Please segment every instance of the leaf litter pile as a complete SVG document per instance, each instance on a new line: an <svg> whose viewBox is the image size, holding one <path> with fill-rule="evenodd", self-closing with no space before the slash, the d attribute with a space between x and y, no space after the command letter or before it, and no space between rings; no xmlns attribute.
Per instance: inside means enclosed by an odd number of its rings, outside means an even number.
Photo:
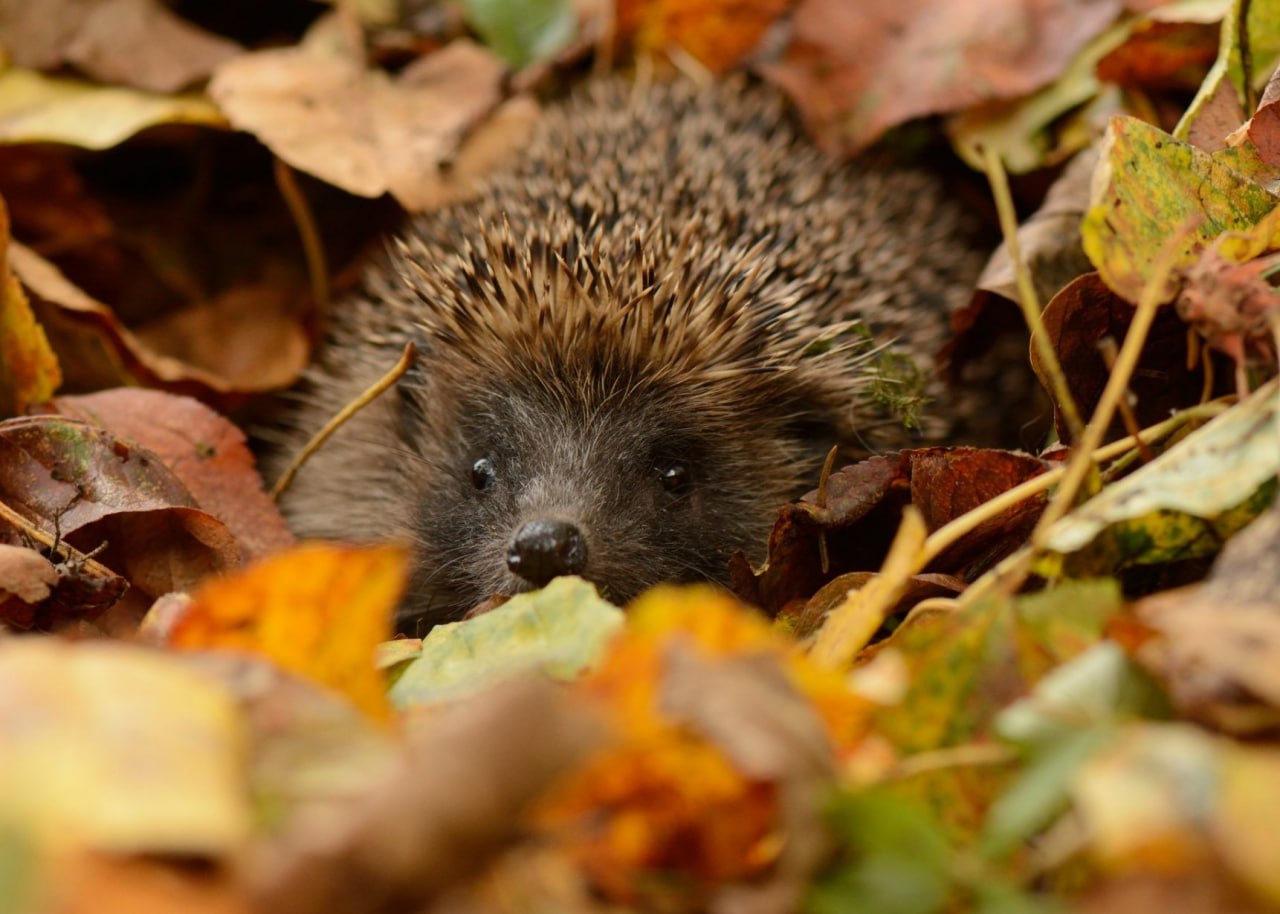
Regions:
<svg viewBox="0 0 1280 914"><path fill-rule="evenodd" d="M657 0L280 3L0 0L0 526L0 911L252 912L797 911L811 912L1268 911L1280 902L1280 509L1274 505L1280 461L1280 293L1280 31L1278 0L868 0ZM244 431L269 425L269 396L298 379L330 307L400 217L462 198L520 148L546 100L593 68L704 79L747 68L785 89L815 142L834 155L947 143L1005 238L956 324L954 359L974 358L992 320L1021 311L1032 330L1024 354L1053 408L1026 452L934 447L884 454L826 472L808 497L780 510L763 567L735 558L733 589L659 586L622 611L571 577L415 639L390 639L409 559L402 547L295 544L257 473Z"/></svg>

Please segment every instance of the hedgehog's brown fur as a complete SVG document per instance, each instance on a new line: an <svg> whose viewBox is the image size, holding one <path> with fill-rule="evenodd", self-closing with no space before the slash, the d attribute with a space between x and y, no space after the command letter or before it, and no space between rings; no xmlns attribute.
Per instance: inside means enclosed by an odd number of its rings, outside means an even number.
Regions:
<svg viewBox="0 0 1280 914"><path fill-rule="evenodd" d="M361 540L408 534L418 546L418 571L406 609L431 623L456 617L490 593L525 588L503 564L516 525L537 516L564 519L582 528L589 546L588 575L619 601L657 580L720 577L734 548L759 549L778 505L814 483L822 455L831 444L872 442L891 423L870 395L887 352L929 359L944 339L948 309L966 295L978 263L960 236L960 214L935 181L919 173L833 164L797 135L774 92L737 83L706 91L682 84L641 89L602 80L548 113L520 164L494 179L478 200L417 218L368 278L363 294L344 303L296 420L299 439L390 366L407 338L416 340L423 354L397 393L382 397L338 433L303 469L284 504L299 534ZM673 462L686 467L688 485L672 495L655 484L653 471ZM477 492L470 473L479 456L490 456L497 471L492 488Z"/></svg>

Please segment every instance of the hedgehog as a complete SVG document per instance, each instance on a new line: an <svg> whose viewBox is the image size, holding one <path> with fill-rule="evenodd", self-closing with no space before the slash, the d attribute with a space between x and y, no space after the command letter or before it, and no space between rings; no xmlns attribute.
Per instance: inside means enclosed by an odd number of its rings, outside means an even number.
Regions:
<svg viewBox="0 0 1280 914"><path fill-rule="evenodd" d="M758 558L779 507L813 486L833 444L858 453L900 440L904 425L891 406L943 392L927 368L946 335L949 312L967 297L980 263L966 236L966 216L933 175L866 161L841 164L806 141L776 89L737 80L703 88L687 82L641 86L601 78L546 112L520 161L491 179L474 199L414 218L334 315L325 348L304 382L285 443L296 444L394 364L405 342L415 342L420 357L396 387L358 414L305 464L281 505L298 535L368 542L400 536L412 543L415 565L398 624L412 633L461 617L491 596L535 589L558 575L579 574L619 604L656 582L724 581L733 551ZM921 418L913 435L936 438L948 420Z"/></svg>

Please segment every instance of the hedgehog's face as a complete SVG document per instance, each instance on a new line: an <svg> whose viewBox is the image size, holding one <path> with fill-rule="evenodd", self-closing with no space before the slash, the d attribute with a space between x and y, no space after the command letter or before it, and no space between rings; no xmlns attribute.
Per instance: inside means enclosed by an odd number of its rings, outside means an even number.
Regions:
<svg viewBox="0 0 1280 914"><path fill-rule="evenodd" d="M492 396L458 406L442 435L431 430L418 439L436 470L428 487L417 495L414 519L420 562L404 621L413 629L413 616L428 624L455 619L494 593L514 593L538 587L559 574L578 574L594 582L608 599L621 603L657 581L724 579L732 551L759 545L789 486L778 484L778 465L786 466L793 449L770 429L726 430L704 421L676 396L630 391L609 396L563 397L541 388L530 393Z"/></svg>

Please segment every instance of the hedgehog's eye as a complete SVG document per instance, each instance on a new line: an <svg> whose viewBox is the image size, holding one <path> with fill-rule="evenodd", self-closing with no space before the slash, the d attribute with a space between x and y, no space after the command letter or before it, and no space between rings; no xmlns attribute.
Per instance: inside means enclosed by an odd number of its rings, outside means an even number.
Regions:
<svg viewBox="0 0 1280 914"><path fill-rule="evenodd" d="M690 475L686 467L682 463L672 462L655 466L654 470L662 487L670 495L681 495L688 491L690 483Z"/></svg>
<svg viewBox="0 0 1280 914"><path fill-rule="evenodd" d="M483 491L489 488L494 481L496 474L492 460L488 457L481 457L472 465L471 474L472 483L477 490Z"/></svg>

